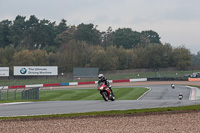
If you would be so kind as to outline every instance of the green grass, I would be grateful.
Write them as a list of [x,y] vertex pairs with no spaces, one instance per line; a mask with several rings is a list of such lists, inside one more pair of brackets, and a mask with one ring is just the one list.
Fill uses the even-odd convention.
[[[40,91],[40,101],[51,101],[76,100],[103,100],[101,95],[100,95],[98,90],[96,89],[75,89],[73,90],[44,90]],[[147,91],[148,89],[140,87],[135,87],[137,88],[113,88],[113,91],[115,95],[117,101],[118,100],[134,100],[138,99],[141,95]]]

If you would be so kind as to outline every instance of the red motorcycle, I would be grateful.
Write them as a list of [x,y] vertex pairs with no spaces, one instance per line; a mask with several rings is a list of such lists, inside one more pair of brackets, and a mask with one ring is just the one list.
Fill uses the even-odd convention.
[[98,89],[104,100],[107,101],[109,100],[114,101],[115,99],[114,95],[113,94],[109,88],[110,87],[106,86],[104,82],[100,82],[98,85]]

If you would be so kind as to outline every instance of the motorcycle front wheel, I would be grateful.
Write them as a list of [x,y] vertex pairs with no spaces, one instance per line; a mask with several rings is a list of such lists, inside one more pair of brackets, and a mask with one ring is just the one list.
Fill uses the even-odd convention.
[[114,95],[113,97],[112,95],[111,101],[114,101],[115,99]]

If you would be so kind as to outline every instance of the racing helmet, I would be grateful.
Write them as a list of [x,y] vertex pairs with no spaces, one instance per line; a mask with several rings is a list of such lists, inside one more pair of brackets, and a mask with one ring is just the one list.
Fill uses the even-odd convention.
[[104,75],[103,74],[99,74],[98,77],[100,81],[102,78],[104,78]]

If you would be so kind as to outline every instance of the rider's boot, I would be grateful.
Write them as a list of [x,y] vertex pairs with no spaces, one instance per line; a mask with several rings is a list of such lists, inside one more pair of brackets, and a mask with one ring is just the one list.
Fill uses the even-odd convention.
[[111,93],[114,97],[115,96],[112,90],[111,85],[109,87],[110,91],[111,89]]

